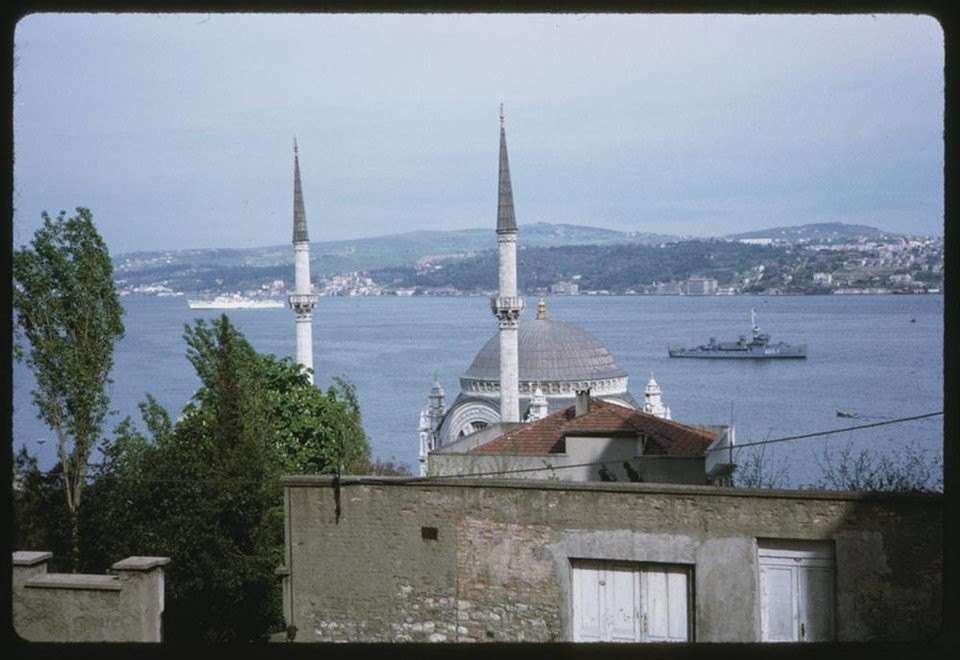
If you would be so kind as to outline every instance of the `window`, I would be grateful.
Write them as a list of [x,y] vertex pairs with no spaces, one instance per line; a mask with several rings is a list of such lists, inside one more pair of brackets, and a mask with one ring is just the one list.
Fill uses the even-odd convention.
[[830,641],[835,638],[834,620],[835,604],[834,590],[835,576],[835,564],[833,546],[831,542],[809,542],[759,541],[758,546],[758,562],[760,574],[761,604],[761,641],[777,642]]
[[690,640],[690,569],[685,566],[590,560],[574,560],[572,566],[573,640],[585,642],[661,642]]

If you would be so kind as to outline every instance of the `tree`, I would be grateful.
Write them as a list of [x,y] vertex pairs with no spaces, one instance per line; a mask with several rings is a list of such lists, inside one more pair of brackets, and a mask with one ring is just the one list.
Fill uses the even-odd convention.
[[[774,463],[772,457],[765,457],[765,446],[761,446],[758,450],[756,447],[738,448],[738,460],[733,480],[735,486],[741,488],[765,488],[772,489],[785,488],[787,484],[787,467],[782,459]],[[746,449],[746,457],[743,456]]]
[[85,549],[84,570],[101,572],[120,556],[158,555],[172,558],[167,570],[165,638],[170,641],[257,641],[282,627],[280,583],[273,570],[283,561],[283,504],[279,475],[295,473],[335,473],[369,465],[369,450],[352,384],[340,378],[326,393],[311,385],[302,366],[289,359],[257,353],[225,315],[209,323],[200,319],[185,329],[188,357],[202,383],[175,423],[150,396],[140,406],[145,432],[127,418],[117,428],[114,439],[103,446],[104,464],[89,489],[83,520],[85,535],[100,542]]
[[13,304],[16,311],[16,329],[26,337],[31,347],[24,360],[38,382],[33,397],[40,417],[55,434],[62,471],[63,487],[71,525],[71,563],[76,571],[80,545],[78,516],[91,450],[99,439],[110,402],[105,390],[113,363],[114,344],[123,336],[122,310],[113,280],[112,265],[107,248],[94,225],[91,211],[77,207],[75,216],[68,218],[63,210],[55,220],[42,212],[43,225],[36,232],[30,246],[15,251],[13,255]]
[[826,446],[821,456],[815,459],[824,475],[812,486],[819,489],[838,490],[888,492],[943,492],[943,470],[942,455],[931,456],[914,443],[905,443],[894,453],[871,451],[863,449],[855,453],[849,441],[836,454]]
[[59,463],[49,472],[40,472],[36,457],[30,455],[24,446],[14,455],[13,470],[13,549],[24,548],[46,549],[54,554],[50,565],[61,572],[64,559],[70,555],[71,541],[70,534],[71,530],[70,517],[63,495],[62,470]]

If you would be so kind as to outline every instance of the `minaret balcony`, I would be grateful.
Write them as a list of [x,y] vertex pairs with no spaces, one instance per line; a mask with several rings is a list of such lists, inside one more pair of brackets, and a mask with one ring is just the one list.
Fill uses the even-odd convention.
[[525,303],[523,297],[491,297],[490,302],[491,309],[494,314],[498,316],[502,315],[518,315],[524,308]]
[[290,294],[288,296],[290,308],[299,314],[312,312],[316,306],[318,296],[315,294],[309,293],[311,294]]

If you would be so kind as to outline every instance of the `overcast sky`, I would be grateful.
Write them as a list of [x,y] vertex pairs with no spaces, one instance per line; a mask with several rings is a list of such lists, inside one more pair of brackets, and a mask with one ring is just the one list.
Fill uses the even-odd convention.
[[934,18],[910,15],[865,16],[497,15],[33,14],[21,20],[15,31],[14,110],[14,244],[26,244],[39,224],[41,212],[88,206],[113,255],[136,250],[280,245],[292,239],[292,140],[297,137],[310,238],[314,241],[360,238],[415,230],[495,227],[500,102],[504,104],[518,227],[538,222],[583,224],[627,231],[709,236],[787,225],[833,221],[864,224],[899,233],[943,235],[943,33]]

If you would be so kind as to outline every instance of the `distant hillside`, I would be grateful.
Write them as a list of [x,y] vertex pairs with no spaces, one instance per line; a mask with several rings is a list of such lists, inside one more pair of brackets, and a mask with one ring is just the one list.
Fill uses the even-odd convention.
[[[127,253],[114,257],[116,279],[127,289],[160,284],[179,291],[190,292],[255,289],[274,280],[290,280],[292,276],[293,252],[289,243],[267,247],[244,249],[205,249]],[[314,277],[349,272],[412,268],[427,260],[460,260],[497,250],[494,229],[478,229],[419,231],[363,239],[313,242],[311,246],[311,269]],[[536,223],[519,227],[521,249],[542,249],[581,246],[656,246],[683,242],[681,237],[661,234],[626,232],[595,227],[564,224]],[[727,236],[726,240],[745,238],[775,238],[789,241],[822,240],[846,241],[861,236],[871,238],[891,235],[872,227],[834,223],[822,223],[749,232]]]
[[[238,249],[204,249],[125,253],[114,258],[116,277],[130,286],[164,283],[181,291],[202,291],[226,287],[228,282],[236,288],[247,288],[269,280],[290,278],[293,259],[292,246],[286,244],[260,248]],[[495,230],[478,229],[418,231],[386,236],[347,240],[311,242],[311,269],[314,276],[416,265],[421,258],[433,256],[470,256],[483,251],[496,249]],[[653,244],[676,241],[677,237],[645,233],[630,233],[594,227],[543,223],[537,223],[520,227],[521,245],[532,247],[555,247],[571,245]]]
[[[745,244],[734,241],[708,239],[674,242],[660,246],[629,244],[552,246],[548,247],[524,247],[518,251],[517,268],[519,289],[528,292],[546,290],[560,282],[576,282],[583,291],[634,292],[655,290],[655,282],[683,281],[694,275],[715,278],[723,287],[736,284],[741,275],[760,263],[773,272],[797,260],[790,247]],[[489,293],[497,290],[498,260],[496,251],[490,250],[431,269],[395,268],[369,271],[370,277],[380,285],[424,291],[437,290],[455,290],[468,293]]]
[[883,231],[876,228],[864,225],[856,225],[835,222],[831,223],[817,223],[794,226],[779,227],[749,232],[728,235],[724,237],[731,240],[768,238],[793,242],[804,241],[817,241],[844,242],[863,237],[868,239],[885,238],[894,238],[902,235]]

